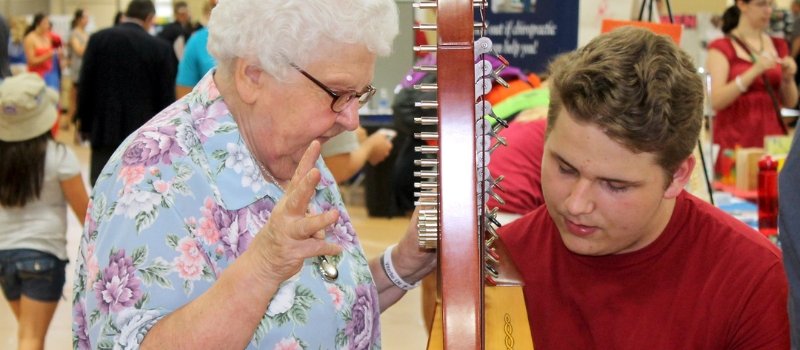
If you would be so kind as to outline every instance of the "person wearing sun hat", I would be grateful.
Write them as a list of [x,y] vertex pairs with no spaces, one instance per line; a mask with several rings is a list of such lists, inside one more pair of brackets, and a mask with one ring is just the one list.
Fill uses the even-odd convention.
[[65,268],[68,258],[66,250],[66,207],[68,203],[82,224],[87,210],[88,198],[82,178],[78,161],[72,150],[53,140],[50,131],[57,117],[56,110],[57,94],[46,86],[42,78],[31,72],[4,79],[0,85],[0,183],[0,287],[19,323],[18,342],[20,348],[43,348],[46,332],[57,306],[65,281]]

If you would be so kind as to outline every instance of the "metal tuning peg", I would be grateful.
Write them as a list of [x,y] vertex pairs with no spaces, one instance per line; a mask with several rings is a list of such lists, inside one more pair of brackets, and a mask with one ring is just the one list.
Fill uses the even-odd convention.
[[437,91],[438,89],[438,84],[434,83],[424,83],[422,84],[416,84],[412,87],[416,90],[425,91]]
[[414,171],[414,177],[417,177],[425,179],[437,179],[439,175],[437,171]]
[[423,9],[435,9],[439,6],[438,5],[436,1],[417,1],[412,4],[413,9],[414,8]]
[[438,101],[416,101],[415,103],[415,107],[417,107],[425,109],[433,109],[438,108]]
[[499,263],[499,256],[493,248],[487,245],[486,245],[484,249],[485,253],[485,260],[487,260],[495,264]]
[[436,72],[439,68],[435,65],[414,65],[412,69],[415,71],[420,72]]
[[414,185],[415,188],[425,189],[430,190],[434,190],[438,189],[438,183],[434,182],[415,182]]
[[485,269],[486,271],[493,279],[499,277],[499,273],[495,267],[490,264],[485,264]]
[[439,136],[438,132],[417,132],[419,133],[414,133],[414,137],[417,139],[424,140],[438,140]]
[[421,125],[437,125],[438,123],[438,118],[436,117],[422,116],[420,117],[415,117],[414,120],[415,123]]
[[423,154],[438,154],[439,148],[438,146],[430,146],[424,145],[422,146],[415,146],[415,152],[417,152]]
[[417,45],[413,46],[413,52],[435,53],[438,50],[436,45]]
[[420,24],[415,24],[411,27],[415,30],[430,31],[434,31],[438,30],[437,25],[438,24],[432,24],[428,23],[422,24],[424,23],[418,23]]
[[429,167],[434,167],[438,165],[439,164],[437,159],[433,158],[426,158],[424,159],[416,159],[414,160],[414,164],[418,166]]
[[497,228],[502,227],[502,224],[498,221],[496,217],[499,210],[499,208],[497,207],[493,207],[486,215],[487,220]]

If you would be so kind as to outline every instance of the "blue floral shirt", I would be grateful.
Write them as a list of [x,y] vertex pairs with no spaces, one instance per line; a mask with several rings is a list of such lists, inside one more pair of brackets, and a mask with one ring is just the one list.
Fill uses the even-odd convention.
[[[103,171],[93,191],[80,247],[74,291],[73,318],[73,346],[77,349],[136,349],[150,328],[161,318],[204,293],[230,264],[245,251],[261,227],[266,223],[275,204],[283,194],[277,186],[264,180],[242,139],[237,126],[214,83],[212,69],[191,93],[164,110],[130,136],[115,153]],[[323,174],[311,204],[320,212],[337,207],[341,214],[339,221],[326,229],[327,240],[338,243],[344,250],[340,255],[328,258],[339,268],[339,278],[331,284],[323,280],[313,259],[307,259],[300,273],[280,284],[247,349],[380,349],[378,295],[366,259],[332,176],[320,157],[315,165]]]

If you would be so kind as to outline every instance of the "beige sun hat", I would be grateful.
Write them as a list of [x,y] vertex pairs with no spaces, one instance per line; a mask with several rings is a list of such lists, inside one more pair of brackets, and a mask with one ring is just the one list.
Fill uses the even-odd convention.
[[28,140],[40,136],[52,128],[56,121],[57,115],[55,106],[58,100],[57,93],[46,86],[42,78],[33,73],[25,73],[7,78],[0,83],[0,141],[13,142]]

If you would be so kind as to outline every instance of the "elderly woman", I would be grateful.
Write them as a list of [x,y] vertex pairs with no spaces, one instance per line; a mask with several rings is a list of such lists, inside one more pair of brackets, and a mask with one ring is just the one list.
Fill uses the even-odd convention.
[[434,253],[417,250],[415,219],[401,242],[382,257],[368,262],[354,232],[335,183],[319,156],[320,142],[358,126],[358,108],[373,95],[372,80],[376,55],[386,55],[398,30],[397,11],[393,0],[307,1],[251,0],[224,0],[214,9],[209,25],[209,49],[219,65],[202,79],[192,92],[150,120],[123,143],[103,171],[93,193],[78,262],[74,308],[74,341],[78,348],[110,347],[133,348],[283,349],[380,348],[379,313],[398,300],[436,265]]

